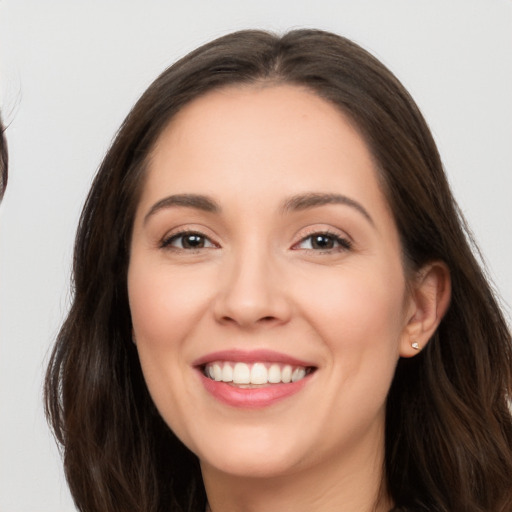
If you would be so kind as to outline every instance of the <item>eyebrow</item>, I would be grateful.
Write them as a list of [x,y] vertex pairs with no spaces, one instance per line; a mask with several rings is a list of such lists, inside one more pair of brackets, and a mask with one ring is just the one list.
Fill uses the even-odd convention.
[[[346,196],[339,194],[315,193],[307,193],[293,196],[283,203],[282,210],[285,213],[293,211],[300,211],[331,204],[339,204],[351,207],[361,214],[374,226],[374,221],[366,209],[358,202]],[[144,218],[144,225],[150,217],[161,210],[173,207],[184,207],[196,209],[211,213],[220,213],[221,209],[217,202],[208,196],[196,194],[177,194],[163,198],[154,204]]]
[[178,194],[166,197],[154,204],[144,218],[144,225],[148,220],[149,218],[160,210],[172,207],[186,207],[200,210],[211,213],[216,213],[220,212],[220,206],[212,199],[205,195],[189,194]]
[[366,209],[358,202],[346,196],[339,194],[313,193],[308,193],[294,196],[284,202],[283,209],[284,212],[295,211],[300,211],[321,206],[332,204],[336,204],[345,205],[355,209],[361,214],[374,226],[374,221]]

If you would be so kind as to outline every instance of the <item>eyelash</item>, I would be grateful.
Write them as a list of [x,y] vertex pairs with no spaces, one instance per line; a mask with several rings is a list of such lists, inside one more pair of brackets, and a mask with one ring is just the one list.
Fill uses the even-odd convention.
[[304,249],[306,250],[323,253],[340,252],[347,251],[352,249],[352,242],[348,239],[343,237],[336,233],[333,233],[329,231],[314,231],[301,239],[298,243],[293,246],[293,249],[308,240],[310,240],[312,245],[315,237],[322,237],[329,240],[338,245],[337,247],[321,248],[316,249],[313,247]]
[[[160,248],[165,249],[167,248],[170,249],[188,251],[196,251],[207,248],[214,247],[218,246],[210,240],[207,236],[200,232],[196,231],[181,231],[163,239],[160,244]],[[209,243],[210,245],[206,247],[203,246],[199,247],[177,247],[172,245],[176,240],[182,239],[182,245],[183,241],[186,237],[191,237],[193,236],[198,237],[203,243]]]
[[[202,249],[207,249],[213,247],[218,247],[218,245],[211,241],[209,237],[198,231],[181,231],[163,239],[160,244],[160,248],[165,249],[170,249],[186,251],[198,251]],[[314,237],[327,239],[338,246],[337,247],[319,248],[310,247],[305,250],[323,253],[338,252],[348,251],[352,249],[352,242],[348,239],[343,237],[338,234],[327,231],[315,231],[302,238],[300,241],[292,246],[292,250],[298,250],[300,245],[309,240],[313,246]],[[183,244],[185,237],[197,237],[202,246],[198,247],[178,247],[171,245],[175,242],[181,239]],[[210,244],[205,247],[205,243]]]

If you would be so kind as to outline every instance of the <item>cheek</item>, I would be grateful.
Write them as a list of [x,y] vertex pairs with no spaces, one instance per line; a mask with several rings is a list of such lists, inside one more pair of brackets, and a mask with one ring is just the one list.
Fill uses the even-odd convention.
[[189,346],[185,341],[198,325],[198,317],[204,309],[204,289],[200,290],[185,272],[172,272],[164,265],[145,260],[139,261],[135,255],[131,261],[128,274],[128,291],[134,338],[136,343],[142,369],[149,390],[158,408],[176,406],[167,402],[173,401],[173,392],[178,389],[183,381],[183,372],[190,362]]
[[128,275],[128,293],[134,331],[137,342],[150,345],[156,350],[162,350],[173,349],[194,326],[196,318],[202,309],[205,302],[204,287],[195,286],[195,280],[185,272],[170,273],[164,266],[138,265],[136,260],[130,264]]
[[142,264],[133,257],[128,274],[128,291],[134,336],[141,366],[146,384],[155,405],[164,419],[182,439],[187,430],[184,420],[191,414],[187,409],[187,404],[194,403],[194,397],[190,395],[187,371],[191,360],[190,347],[186,339],[197,328],[199,316],[204,309],[205,295],[204,290],[194,285],[194,280],[185,272],[170,273],[168,268],[160,265]]
[[378,267],[349,265],[322,278],[317,276],[315,283],[300,292],[302,296],[307,297],[303,308],[309,321],[325,342],[335,364],[342,365],[348,373],[358,371],[365,365],[383,369],[386,374],[392,373],[398,359],[400,338],[404,327],[404,308],[405,282],[401,267],[382,269]]

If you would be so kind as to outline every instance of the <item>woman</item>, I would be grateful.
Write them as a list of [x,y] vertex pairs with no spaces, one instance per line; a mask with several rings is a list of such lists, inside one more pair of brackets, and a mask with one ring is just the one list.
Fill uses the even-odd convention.
[[75,244],[73,305],[59,335],[45,381],[47,412],[63,452],[67,478],[80,511],[235,510],[512,511],[512,422],[508,401],[512,390],[510,333],[490,288],[468,245],[467,232],[450,192],[433,139],[414,102],[392,74],[364,50],[344,38],[320,31],[300,30],[280,37],[250,30],[229,35],[197,49],[164,72],[144,94],[124,122],[95,179],[82,215]]

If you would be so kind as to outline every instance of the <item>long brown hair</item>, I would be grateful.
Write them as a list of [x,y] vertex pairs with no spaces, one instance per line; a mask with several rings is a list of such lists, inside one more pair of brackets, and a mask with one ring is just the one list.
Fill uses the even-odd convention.
[[126,280],[131,232],[148,156],[160,133],[181,107],[208,91],[229,85],[264,82],[295,84],[305,87],[339,107],[358,127],[378,163],[379,177],[401,236],[405,268],[413,271],[432,260],[443,260],[450,270],[453,289],[451,306],[432,340],[418,357],[399,361],[387,402],[385,484],[398,510],[450,512],[512,512],[512,420],[508,401],[512,393],[512,345],[510,333],[492,291],[470,247],[471,238],[450,191],[433,138],[415,103],[392,73],[361,47],[342,37],[316,30],[297,30],[280,37],[261,31],[244,31],[228,35],[199,48],[168,68],[144,93],[122,125],[97,174],[83,210],[76,239],[73,272],[73,302],[53,350],[46,378],[46,411],[58,441],[62,445],[66,475],[78,509],[89,512],[204,510],[205,496],[197,459],[170,431],[156,411],[147,390],[133,343]]

